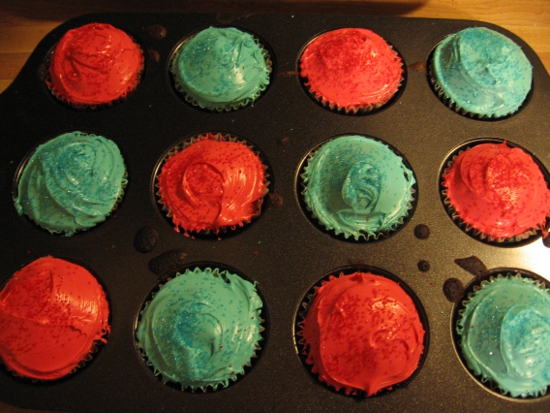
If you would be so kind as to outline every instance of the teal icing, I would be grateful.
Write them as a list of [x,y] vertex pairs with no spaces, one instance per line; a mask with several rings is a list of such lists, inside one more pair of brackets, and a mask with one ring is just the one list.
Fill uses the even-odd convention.
[[61,233],[69,237],[78,231],[89,229],[105,219],[111,212],[123,195],[123,188],[127,184],[125,166],[121,153],[115,143],[101,136],[75,131],[59,136],[37,147],[24,166],[17,185],[17,194],[14,200],[16,209],[20,215],[25,214],[38,225],[53,233]]
[[508,275],[504,277],[500,277],[482,283],[482,287],[470,296],[458,321],[457,328],[460,338],[460,348],[467,365],[476,376],[480,376],[483,382],[491,381],[499,387],[503,394],[509,394],[513,397],[541,396],[546,394],[550,381],[550,292],[531,279]]
[[532,86],[532,66],[519,46],[502,34],[483,27],[471,27],[447,37],[436,47],[433,59],[433,66],[434,74],[437,85],[448,99],[459,108],[473,114],[489,117],[501,117],[516,112],[524,101]]
[[200,32],[183,44],[176,53],[171,65],[171,71],[174,77],[176,88],[182,92],[190,102],[202,108],[213,110],[225,110],[234,109],[252,103],[268,85],[270,80],[271,64],[267,53],[250,34],[241,31],[235,28],[217,28],[211,27]]
[[200,389],[205,390],[209,386],[215,389],[220,385],[227,387],[230,380],[236,380],[238,374],[244,373],[244,366],[249,365],[259,347],[262,329],[260,315],[263,304],[253,284],[232,273],[215,268],[195,269],[179,274],[162,286],[142,312],[136,331],[137,344],[144,354],[148,365],[152,366],[156,375],[160,375],[164,382],[172,381],[181,384],[182,388]]
[[305,188],[303,192],[304,200],[308,208],[322,225],[338,234],[343,234],[347,238],[352,236],[357,240],[370,237],[377,238],[381,232],[394,230],[408,214],[413,198],[413,186],[416,182],[413,172],[406,167],[401,157],[395,154],[386,144],[367,137],[355,135],[345,135],[329,141],[313,153],[302,176]]

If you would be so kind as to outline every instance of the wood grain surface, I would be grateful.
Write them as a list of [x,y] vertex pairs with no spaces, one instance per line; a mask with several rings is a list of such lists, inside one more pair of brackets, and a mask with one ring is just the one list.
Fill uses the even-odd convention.
[[[499,25],[519,36],[536,51],[547,71],[550,71],[550,0],[376,0],[179,0],[135,1],[125,0],[116,2],[112,0],[1,0],[0,5],[0,92],[4,91],[12,82],[35,47],[44,36],[62,22],[80,15],[98,12],[178,12],[295,13],[350,14],[358,14],[368,16],[396,16],[480,20]],[[0,412],[9,413],[32,412],[0,403]]]

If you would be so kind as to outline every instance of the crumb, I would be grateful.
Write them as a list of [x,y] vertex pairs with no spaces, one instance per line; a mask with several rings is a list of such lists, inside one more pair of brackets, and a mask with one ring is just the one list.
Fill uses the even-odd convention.
[[471,256],[467,258],[457,259],[453,261],[463,269],[467,271],[478,279],[484,277],[488,272],[487,268],[480,259],[474,256]]
[[270,204],[276,208],[280,208],[283,206],[284,202],[283,198],[281,195],[273,193],[269,193],[268,197],[269,197]]
[[443,292],[448,300],[454,303],[459,302],[462,297],[464,293],[464,287],[462,283],[459,279],[455,278],[449,278],[444,282],[443,287]]
[[175,249],[173,250],[169,250],[150,260],[148,267],[150,271],[160,277],[165,277],[174,275],[178,271],[182,270],[187,254],[183,251],[179,249]]
[[151,252],[155,247],[158,241],[159,235],[157,231],[153,228],[145,226],[138,230],[134,238],[134,247],[138,252],[145,253]]
[[425,260],[422,260],[417,263],[417,265],[418,269],[422,272],[426,272],[430,270],[430,264],[429,262]]
[[418,224],[414,229],[414,235],[419,239],[426,239],[428,238],[430,234],[430,230],[428,226],[424,224]]

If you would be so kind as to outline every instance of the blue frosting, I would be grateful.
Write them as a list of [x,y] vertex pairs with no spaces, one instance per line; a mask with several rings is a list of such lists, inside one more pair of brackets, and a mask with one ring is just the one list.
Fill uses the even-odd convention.
[[311,157],[302,177],[305,188],[303,194],[306,205],[322,225],[338,234],[343,234],[347,238],[352,236],[356,239],[373,237],[377,238],[381,232],[390,231],[402,224],[409,211],[413,197],[414,174],[404,164],[402,158],[397,155],[385,144],[374,139],[358,135],[345,135],[329,141],[321,146]]
[[457,325],[457,331],[461,337],[460,348],[468,367],[475,375],[480,376],[483,382],[490,381],[498,385],[503,394],[509,394],[513,397],[537,396],[546,394],[550,381],[550,293],[533,280],[516,276],[509,275],[482,282],[482,287],[473,294],[466,303]]
[[469,113],[484,117],[501,117],[515,112],[523,103],[532,86],[532,67],[520,47],[502,34],[483,27],[474,27],[465,29],[444,39],[435,49],[433,61],[433,68],[436,86],[446,99],[450,99],[452,105]]
[[105,219],[113,210],[122,197],[124,188],[127,183],[125,165],[119,149],[115,143],[101,136],[76,131],[61,135],[39,146],[26,163],[18,182],[18,192],[14,201],[18,214],[25,214],[38,225],[53,233],[61,233],[69,237],[79,231],[89,229]]

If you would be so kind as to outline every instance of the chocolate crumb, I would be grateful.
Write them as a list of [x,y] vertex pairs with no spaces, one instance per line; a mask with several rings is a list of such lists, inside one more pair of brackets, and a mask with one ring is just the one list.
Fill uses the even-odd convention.
[[457,259],[453,261],[463,269],[467,271],[473,275],[478,279],[484,277],[488,272],[487,268],[480,259],[474,256],[471,256],[467,258]]
[[153,228],[145,226],[138,230],[134,238],[134,247],[138,252],[145,253],[151,252],[155,247],[157,243],[159,236],[158,232]]
[[459,279],[455,278],[449,278],[444,282],[443,287],[443,292],[446,297],[449,301],[454,303],[458,303],[463,296],[464,292],[464,287],[462,283]]
[[290,138],[288,136],[284,136],[284,137],[278,139],[277,142],[278,144],[283,146],[289,143],[290,142]]
[[149,59],[157,63],[160,61],[160,55],[158,51],[152,49],[148,49],[147,51]]
[[414,235],[419,239],[426,239],[428,238],[430,234],[430,230],[428,226],[424,224],[418,224],[414,229]]
[[408,68],[413,71],[420,72],[426,74],[427,74],[427,65],[425,61],[419,61],[421,62],[416,62],[409,65]]
[[160,25],[152,25],[145,28],[146,33],[151,37],[158,40],[163,39],[167,34],[167,30],[164,26]]
[[280,208],[283,206],[284,202],[283,198],[281,195],[273,193],[269,193],[268,197],[269,197],[270,204],[276,208]]
[[160,277],[165,277],[174,275],[177,272],[183,269],[183,268],[187,254],[183,251],[179,249],[174,249],[165,252],[154,258],[150,261],[148,266],[149,270],[155,274]]
[[550,248],[550,232],[549,234],[545,236],[542,240],[543,241],[543,245],[548,248]]
[[417,265],[418,269],[422,272],[426,272],[430,270],[430,264],[429,262],[425,260],[422,260],[417,263]]

